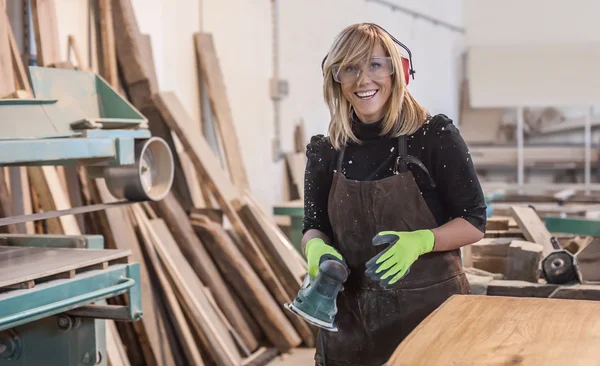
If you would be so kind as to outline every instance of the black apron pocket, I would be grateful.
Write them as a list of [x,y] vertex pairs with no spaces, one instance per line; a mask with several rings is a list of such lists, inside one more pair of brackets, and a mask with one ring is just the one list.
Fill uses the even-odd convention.
[[430,314],[451,296],[455,294],[471,294],[470,287],[465,274],[463,273],[426,286],[407,289],[375,290],[366,290],[359,296],[359,307],[363,320],[365,331],[365,337],[362,360],[365,365],[383,365],[402,341]]

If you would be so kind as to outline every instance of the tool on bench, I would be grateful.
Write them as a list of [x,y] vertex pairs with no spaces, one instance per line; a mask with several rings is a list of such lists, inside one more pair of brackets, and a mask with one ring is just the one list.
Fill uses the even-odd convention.
[[[100,77],[95,74],[81,71],[38,67],[29,67],[35,97],[24,99],[0,99],[0,118],[3,123],[0,132],[0,167],[41,167],[27,173],[51,187],[57,183],[56,170],[47,169],[48,166],[86,165],[88,176],[106,184],[105,189],[118,201],[31,214],[0,218],[0,226],[22,223],[113,208],[141,201],[158,201],[170,192],[174,175],[173,156],[168,144],[162,139],[151,135],[146,118]],[[104,320],[134,322],[142,319],[140,264],[130,260],[132,250],[104,249],[104,238],[100,235],[0,234],[0,365],[22,366],[37,365],[108,365],[106,335],[115,329]],[[123,295],[127,301],[116,300],[111,305],[105,301]]]
[[540,261],[540,269],[547,282],[551,284],[563,284],[574,281],[581,281],[582,276],[578,266],[576,257],[571,253],[561,247],[556,237],[551,237],[551,243],[554,249],[554,250]]
[[336,299],[339,292],[343,290],[343,286],[349,274],[349,270],[344,262],[332,255],[327,254],[322,257],[319,267],[319,271],[315,279],[311,281],[310,276],[306,275],[302,286],[297,295],[291,304],[284,304],[285,308],[297,315],[301,316],[305,320],[311,324],[329,331],[337,331],[338,329],[334,322],[337,311]]

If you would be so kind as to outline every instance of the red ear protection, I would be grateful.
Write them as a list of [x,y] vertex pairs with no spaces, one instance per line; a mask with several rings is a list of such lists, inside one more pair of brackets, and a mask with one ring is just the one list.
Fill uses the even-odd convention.
[[[383,28],[381,26],[371,23],[364,23],[375,26],[387,33],[394,42],[405,50],[408,55],[408,58],[401,56],[403,72],[404,73],[406,85],[410,84],[409,83],[410,77],[411,75],[414,80],[415,69],[414,71],[412,60],[412,54],[409,48],[399,41]],[[328,55],[323,58],[321,65],[322,71],[326,60]]]
[[[402,62],[403,72],[405,78],[405,82],[407,86],[409,83],[411,71],[410,70],[410,62],[407,58],[403,57],[401,58]],[[414,76],[414,72],[413,70],[413,74]]]

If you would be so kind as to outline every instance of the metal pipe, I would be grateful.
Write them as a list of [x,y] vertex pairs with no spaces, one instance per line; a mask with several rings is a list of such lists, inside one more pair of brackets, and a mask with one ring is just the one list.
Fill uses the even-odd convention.
[[522,188],[524,184],[524,138],[523,134],[524,118],[524,107],[517,107],[517,144],[518,162],[517,166],[518,168],[517,175],[517,179],[519,188]]
[[585,117],[585,130],[584,134],[585,148],[585,186],[588,191],[591,183],[591,122],[593,111],[593,107],[589,107],[586,112]]
[[441,26],[455,32],[464,33],[465,29],[449,23],[415,11],[387,1],[383,0],[364,0],[368,2],[373,2],[388,6],[394,11],[400,11],[410,15],[416,18],[420,18],[433,24],[439,26]]
[[271,0],[271,7],[272,31],[272,64],[273,70],[271,82],[271,97],[273,101],[274,128],[273,151],[273,161],[277,162],[282,158],[281,143],[281,109],[280,107],[281,93],[279,89],[280,78],[279,61],[279,13],[278,0]]
[[[99,300],[111,296],[116,296],[127,291],[127,290],[135,285],[135,280],[128,278],[122,278],[118,284],[101,289],[77,296],[27,310],[0,319],[0,330],[11,328],[26,323],[31,317],[38,319],[42,317],[53,315],[59,312],[63,312],[74,308],[91,300]],[[136,315],[141,317],[141,314]]]

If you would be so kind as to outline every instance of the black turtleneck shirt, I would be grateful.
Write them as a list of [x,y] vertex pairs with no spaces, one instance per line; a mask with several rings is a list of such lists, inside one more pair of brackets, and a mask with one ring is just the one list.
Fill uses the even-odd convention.
[[[467,146],[456,127],[447,116],[440,114],[433,117],[413,134],[407,137],[407,153],[421,161],[427,169],[435,184],[435,189],[431,184],[425,172],[415,164],[408,165],[429,208],[439,225],[459,217],[464,219],[481,231],[485,233],[486,217],[486,205],[481,187]],[[311,138],[306,150],[307,162],[305,173],[304,220],[303,232],[312,229],[320,230],[331,238],[333,234],[329,220],[327,207],[333,172],[337,167],[337,159],[339,152],[334,149],[328,137],[316,135]],[[377,180],[393,175],[393,168],[398,152],[397,139],[379,135],[380,122],[368,124],[355,120],[353,130],[362,144],[349,142],[346,148],[342,165],[342,172],[347,179],[360,181],[369,180]]]

